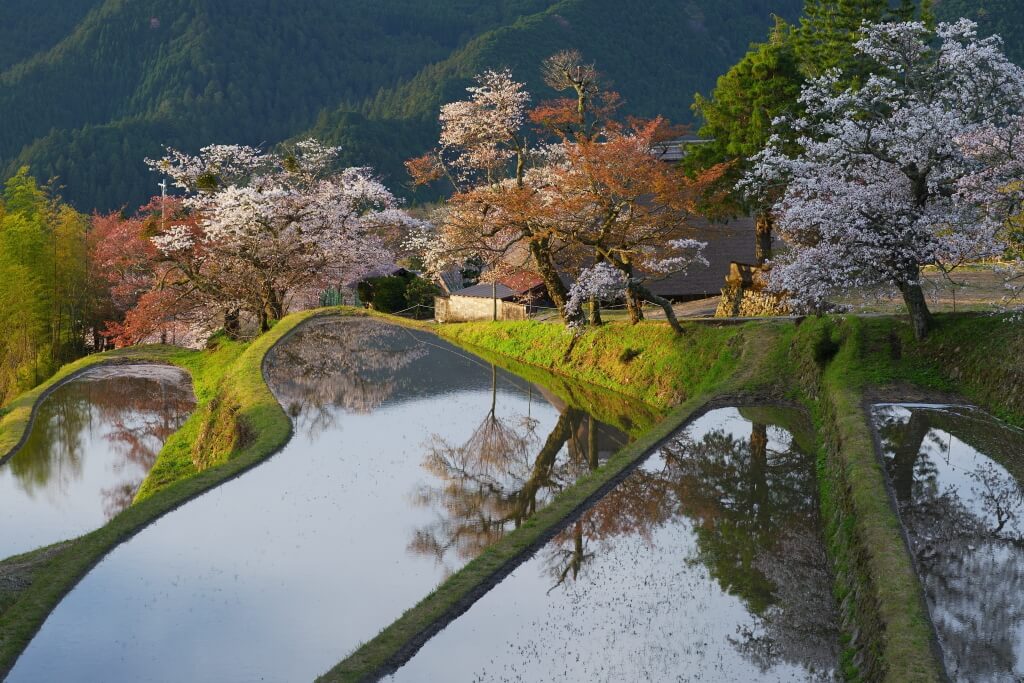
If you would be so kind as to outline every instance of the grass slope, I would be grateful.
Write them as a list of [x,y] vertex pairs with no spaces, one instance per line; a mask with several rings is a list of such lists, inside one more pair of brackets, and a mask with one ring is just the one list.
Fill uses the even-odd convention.
[[626,323],[611,323],[586,333],[566,356],[573,335],[560,325],[536,322],[498,322],[439,326],[438,334],[456,343],[482,348],[555,373],[631,396],[659,410],[666,410],[698,395],[704,394],[734,372],[738,366],[747,327],[688,325],[684,336],[678,337],[663,323],[649,322],[633,326]]
[[168,441],[133,504],[106,525],[82,537],[0,562],[0,678],[8,672],[55,605],[103,556],[161,516],[210,489],[246,471],[279,450],[291,436],[291,423],[264,381],[261,367],[266,353],[299,324],[325,311],[306,311],[284,319],[270,331],[248,344],[220,341],[212,351],[190,352],[164,347],[138,348],[90,357],[65,368],[46,384],[14,401],[0,428],[4,443],[15,443],[29,427],[28,412],[47,388],[87,366],[108,361],[145,360],[177,363],[193,372],[198,403],[196,411],[183,428]]
[[[851,680],[940,681],[941,673],[920,588],[885,486],[864,407],[869,395],[881,387],[911,386],[958,392],[1014,423],[1024,424],[1020,354],[1024,349],[1024,324],[999,317],[939,316],[937,330],[924,343],[915,342],[907,325],[895,319],[815,318],[798,323],[765,321],[732,326],[688,324],[679,338],[661,323],[613,324],[589,331],[570,348],[570,335],[557,325],[537,323],[470,324],[438,327],[380,316],[401,325],[429,329],[547,387],[568,404],[591,410],[639,439],[555,499],[550,505],[443,583],[437,590],[324,676],[324,680],[361,680],[394,666],[514,568],[520,560],[627,475],[659,442],[710,406],[778,400],[803,404],[817,429],[821,496],[847,640],[843,671]],[[292,426],[264,382],[262,364],[267,351],[304,321],[317,315],[362,313],[337,307],[292,315],[249,345],[220,340],[209,350],[197,353],[161,347],[126,350],[79,361],[5,408],[0,421],[0,454],[15,446],[29,426],[31,410],[54,385],[96,362],[170,362],[189,369],[193,377],[199,406],[183,428],[168,441],[133,506],[100,529],[81,538],[0,562],[0,676],[6,673],[54,605],[105,553],[164,513],[267,458],[287,441]],[[651,406],[641,419],[631,424],[622,421],[621,399],[598,389],[610,389]]]

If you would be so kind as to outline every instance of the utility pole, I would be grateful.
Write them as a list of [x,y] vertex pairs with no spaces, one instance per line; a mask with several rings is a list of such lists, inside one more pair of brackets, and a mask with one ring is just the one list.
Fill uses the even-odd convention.
[[164,232],[166,227],[165,224],[165,204],[166,200],[167,182],[165,178],[158,184],[161,189],[161,232]]
[[[158,185],[161,189],[161,234],[166,232],[165,218],[166,214],[165,206],[166,204],[166,198],[167,182],[165,177]],[[167,331],[165,326],[161,330],[161,344],[167,344]]]

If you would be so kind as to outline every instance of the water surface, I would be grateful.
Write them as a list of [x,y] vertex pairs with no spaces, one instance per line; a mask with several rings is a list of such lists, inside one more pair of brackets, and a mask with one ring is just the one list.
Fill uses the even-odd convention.
[[[315,678],[428,594],[440,581],[520,523],[578,477],[599,464],[628,440],[626,436],[531,384],[431,336],[364,318],[313,320],[280,344],[268,360],[267,379],[296,424],[296,434],[285,450],[258,467],[169,514],[111,553],[56,608],[16,665],[10,680],[205,681],[300,681]],[[636,418],[636,406],[612,402],[623,415]]]
[[826,556],[822,543],[812,458],[780,424],[800,424],[799,415],[773,409],[713,410],[673,438],[611,492],[431,640],[388,681],[833,681],[837,662],[837,627]]
[[56,388],[38,408],[27,442],[0,470],[0,518],[4,519],[0,540],[0,559],[93,531],[128,506],[151,468],[165,440],[180,427],[195,405],[188,375],[180,369],[155,365],[99,366]]
[[1021,485],[1024,470],[1024,433],[968,406],[876,405],[872,412],[881,440],[886,469],[912,549],[949,676],[955,681],[1014,683],[1024,680],[1024,490]]

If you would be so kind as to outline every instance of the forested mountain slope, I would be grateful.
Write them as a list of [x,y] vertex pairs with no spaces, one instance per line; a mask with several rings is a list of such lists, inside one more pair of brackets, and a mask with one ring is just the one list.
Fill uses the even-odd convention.
[[100,0],[1,0],[0,5],[0,71],[51,47],[64,38],[92,7],[98,4]]
[[947,21],[966,16],[978,22],[982,32],[989,34],[996,33],[1004,38],[1006,54],[1017,63],[1024,63],[1024,4],[1019,0],[940,0],[935,7],[939,20]]
[[[395,189],[406,180],[400,161],[423,151],[435,139],[437,106],[460,96],[472,75],[486,68],[511,67],[540,100],[550,95],[538,81],[538,61],[555,51],[574,46],[595,62],[625,99],[632,115],[663,114],[677,121],[688,121],[694,92],[704,91],[743,54],[751,41],[764,39],[775,14],[794,21],[803,0],[649,0],[639,3],[616,0],[359,0],[251,0],[245,4],[212,0],[0,0],[0,176],[7,177],[26,163],[38,179],[59,176],[66,197],[83,210],[135,206],[155,191],[155,178],[146,171],[142,158],[159,154],[164,143],[193,151],[214,141],[269,145],[311,134],[345,147],[347,162],[375,166]],[[1022,58],[1019,36],[1023,32],[1016,0],[942,0],[938,10],[943,17],[970,13],[988,28],[1006,32],[1009,53]]]
[[557,95],[542,84],[538,68],[541,60],[560,49],[575,48],[594,61],[613,87],[624,96],[629,114],[644,116],[664,115],[677,122],[692,121],[691,105],[695,91],[709,89],[717,77],[742,55],[751,41],[763,39],[771,25],[773,12],[792,20],[798,15],[803,0],[746,0],[724,3],[713,0],[647,0],[638,12],[638,5],[610,0],[564,0],[546,10],[484,34],[444,60],[426,67],[414,79],[379,94],[355,115],[343,108],[320,118],[310,134],[354,146],[361,137],[382,139],[375,147],[376,158],[356,157],[352,161],[374,164],[389,176],[401,175],[401,158],[411,155],[404,142],[416,141],[417,152],[426,149],[436,137],[436,119],[439,105],[465,96],[464,89],[473,75],[486,68],[511,67],[516,78],[526,81],[536,101]]
[[[92,7],[61,41],[0,72],[0,166],[8,176],[20,163],[30,163],[36,176],[60,175],[68,196],[81,208],[108,208],[144,198],[153,182],[142,163],[143,156],[158,154],[166,142],[190,149],[215,141],[272,144],[309,126],[322,108],[361,102],[383,88],[415,75],[423,66],[443,59],[483,31],[552,4],[549,0],[499,0],[480,4],[474,0],[391,0],[369,3],[359,0],[251,0],[243,4],[200,0],[103,0]],[[25,0],[1,0],[6,26],[33,25],[34,8]],[[44,46],[53,38],[41,30],[36,42]],[[19,50],[31,53],[27,39]]]

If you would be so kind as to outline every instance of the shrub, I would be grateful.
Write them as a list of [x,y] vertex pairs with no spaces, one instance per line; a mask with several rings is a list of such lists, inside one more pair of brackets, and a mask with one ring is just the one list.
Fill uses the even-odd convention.
[[394,276],[390,277],[373,278],[369,282],[372,288],[372,306],[374,310],[386,313],[394,313],[409,308],[406,298],[406,280],[401,277]]

